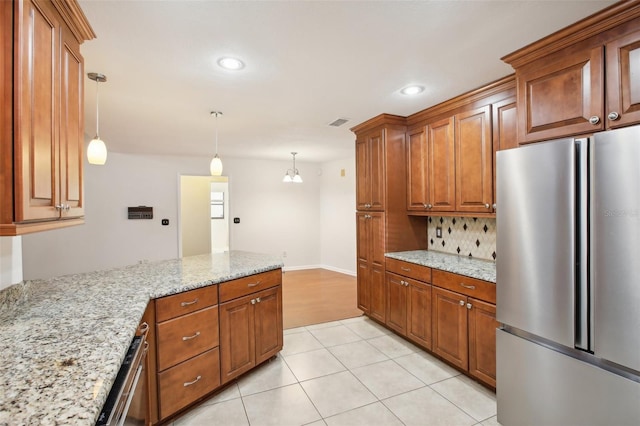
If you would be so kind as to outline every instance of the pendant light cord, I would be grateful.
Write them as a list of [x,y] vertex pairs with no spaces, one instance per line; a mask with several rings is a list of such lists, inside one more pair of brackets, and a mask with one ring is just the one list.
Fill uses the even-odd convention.
[[96,81],[96,139],[99,139],[99,82],[97,78]]

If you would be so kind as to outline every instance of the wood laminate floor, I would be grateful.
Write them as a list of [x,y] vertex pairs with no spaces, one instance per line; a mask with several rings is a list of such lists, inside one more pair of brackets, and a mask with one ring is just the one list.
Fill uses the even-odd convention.
[[292,328],[351,318],[362,315],[362,311],[357,308],[357,290],[356,277],[324,269],[306,269],[308,270],[290,271],[285,272],[283,276],[283,317],[284,329]]

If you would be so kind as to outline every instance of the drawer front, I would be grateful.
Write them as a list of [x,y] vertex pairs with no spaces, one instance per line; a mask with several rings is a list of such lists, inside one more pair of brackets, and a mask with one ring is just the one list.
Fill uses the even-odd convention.
[[203,352],[219,345],[218,307],[214,306],[157,324],[157,334],[158,350],[157,354],[158,366],[158,371],[164,370]]
[[431,268],[425,266],[390,258],[386,257],[386,270],[394,273],[418,280],[424,282],[430,283],[432,278],[432,272]]
[[496,302],[496,285],[493,283],[464,276],[439,270],[434,270],[432,276],[432,284],[452,291],[466,295],[495,304]]
[[280,268],[276,270],[270,271],[250,276],[219,284],[220,302],[224,302],[253,293],[265,289],[279,285],[282,283],[282,273]]
[[163,372],[158,374],[158,379],[160,414],[161,420],[171,415],[212,391],[220,385],[219,350],[215,348]]
[[177,294],[156,299],[156,321],[160,322],[212,306],[217,304],[218,300],[217,286],[213,285]]

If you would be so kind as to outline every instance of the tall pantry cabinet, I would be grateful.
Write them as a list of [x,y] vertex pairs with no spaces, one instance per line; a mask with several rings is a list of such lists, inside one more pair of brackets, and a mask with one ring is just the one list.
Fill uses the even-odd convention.
[[82,223],[84,214],[83,185],[83,156],[84,134],[83,110],[84,62],[80,52],[80,44],[96,36],[75,0],[18,0],[0,2],[0,43],[2,47],[0,66],[2,77],[0,96],[2,130],[0,144],[0,235],[16,235]]
[[356,136],[356,175],[357,269],[358,307],[368,316],[382,323],[386,321],[385,252],[421,249],[426,247],[426,221],[406,215],[406,189],[405,176],[406,172],[405,141],[406,126],[404,117],[387,114],[382,114],[352,128]]

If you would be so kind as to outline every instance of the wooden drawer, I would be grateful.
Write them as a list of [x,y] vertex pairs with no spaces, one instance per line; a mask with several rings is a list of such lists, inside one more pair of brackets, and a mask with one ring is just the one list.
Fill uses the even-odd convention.
[[219,345],[218,307],[214,306],[157,324],[157,334],[158,350],[157,355],[158,371],[162,371],[203,352]]
[[279,285],[282,283],[282,273],[280,269],[270,271],[254,275],[219,284],[220,303],[224,302],[253,293],[265,289]]
[[460,275],[439,270],[433,270],[432,277],[432,284],[452,291],[466,295],[495,304],[496,302],[496,285],[493,283]]
[[156,321],[160,322],[199,310],[211,306],[216,305],[218,301],[217,286],[213,285],[177,294],[156,299]]
[[220,385],[219,349],[215,348],[165,371],[158,374],[160,418],[164,419],[209,393]]
[[387,257],[385,269],[388,271],[424,282],[430,283],[432,278],[432,272],[431,268],[421,265],[403,261]]

